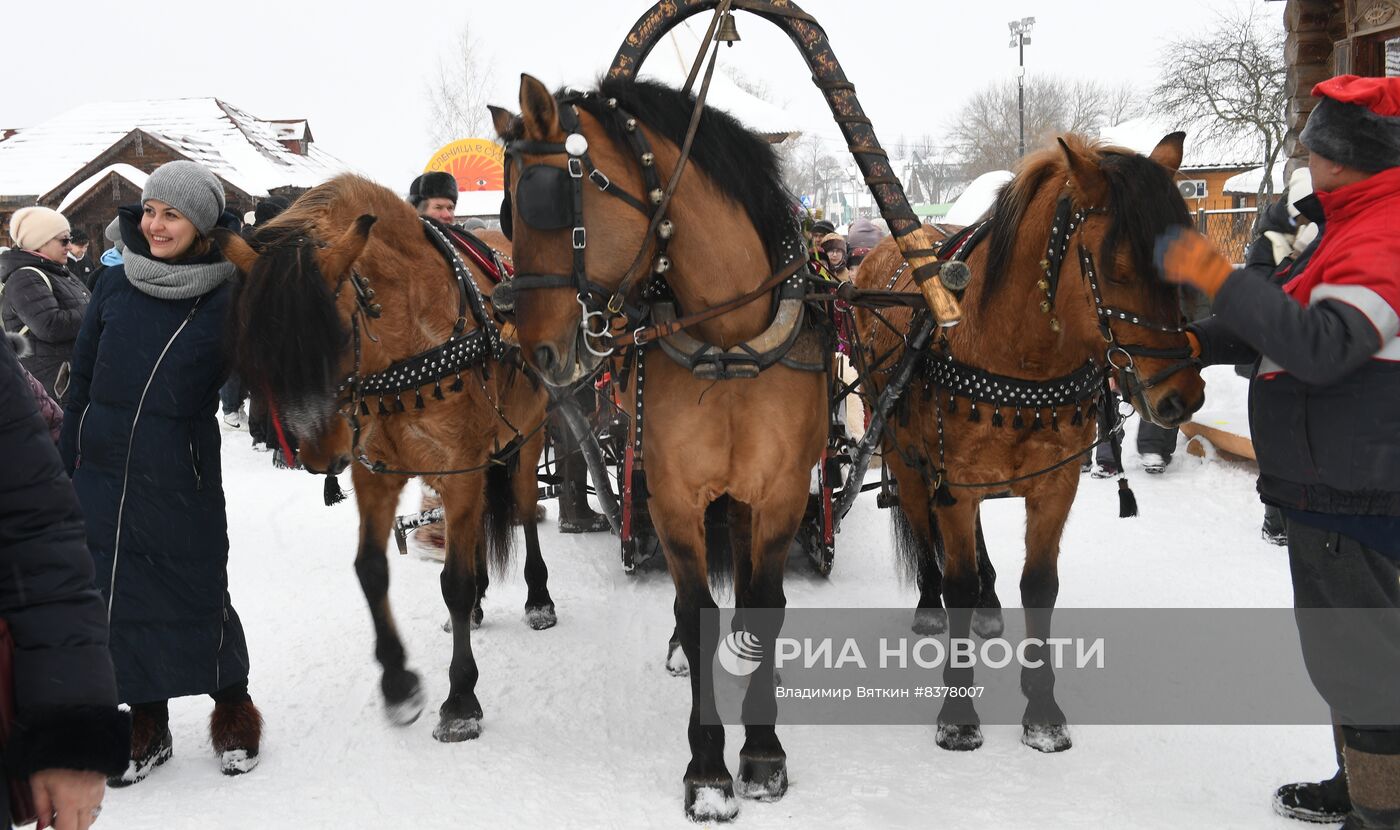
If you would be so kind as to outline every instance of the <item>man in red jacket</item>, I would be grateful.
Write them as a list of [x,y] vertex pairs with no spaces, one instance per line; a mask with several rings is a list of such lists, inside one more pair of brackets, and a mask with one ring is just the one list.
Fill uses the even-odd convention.
[[1250,395],[1251,429],[1260,469],[1258,488],[1263,500],[1285,511],[1298,628],[1310,677],[1333,710],[1342,771],[1329,782],[1287,785],[1275,794],[1275,807],[1283,814],[1312,821],[1346,821],[1345,828],[1400,828],[1400,728],[1393,719],[1378,725],[1373,704],[1400,699],[1400,373],[1400,79],[1339,76],[1317,85],[1312,93],[1320,99],[1299,139],[1308,149],[1315,196],[1298,203],[1305,215],[1325,221],[1320,237],[1295,263],[1282,285],[1248,268],[1237,270],[1203,238],[1187,230],[1159,240],[1159,263],[1166,280],[1196,286],[1214,298],[1214,317],[1190,328],[1193,345],[1204,363],[1257,362]]

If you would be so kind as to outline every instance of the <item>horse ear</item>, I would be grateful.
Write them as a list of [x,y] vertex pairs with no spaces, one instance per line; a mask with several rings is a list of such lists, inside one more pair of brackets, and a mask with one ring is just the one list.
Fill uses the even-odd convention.
[[320,264],[322,272],[329,280],[337,280],[360,256],[368,242],[370,231],[378,218],[373,215],[368,214],[359,216],[331,247]]
[[1175,173],[1179,169],[1183,159],[1184,149],[1185,132],[1179,131],[1165,135],[1150,154],[1148,158]]
[[1071,182],[1088,207],[1102,206],[1099,204],[1107,197],[1107,187],[1104,178],[1093,161],[1068,145],[1061,136],[1056,139],[1067,163]]
[[519,117],[505,109],[492,105],[488,105],[494,128],[498,136],[503,139],[509,139],[514,134],[519,123]]
[[542,82],[532,76],[522,73],[521,78],[520,96],[521,116],[526,135],[534,139],[546,139],[558,130],[558,113],[556,101]]
[[215,228],[211,233],[211,237],[218,246],[225,258],[239,271],[244,274],[250,273],[258,255],[242,237],[230,229],[224,228]]

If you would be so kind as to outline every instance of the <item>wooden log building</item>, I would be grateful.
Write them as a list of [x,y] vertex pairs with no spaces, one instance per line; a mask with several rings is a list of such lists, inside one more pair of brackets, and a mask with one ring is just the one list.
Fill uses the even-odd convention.
[[161,164],[178,159],[194,160],[210,168],[223,183],[228,207],[240,216],[253,209],[259,200],[275,194],[291,198],[345,170],[345,164],[316,146],[306,120],[262,120],[214,97],[166,100],[86,104],[33,127],[0,129],[0,245],[13,245],[8,235],[9,217],[19,208],[37,204],[61,210],[74,228],[87,232],[97,253],[107,247],[102,233],[120,205],[137,203],[147,175]]

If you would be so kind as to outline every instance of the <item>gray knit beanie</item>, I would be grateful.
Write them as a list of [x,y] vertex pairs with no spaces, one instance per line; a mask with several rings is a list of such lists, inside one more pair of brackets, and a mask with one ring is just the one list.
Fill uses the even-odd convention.
[[143,205],[147,200],[155,199],[168,204],[188,219],[202,235],[207,235],[214,226],[225,208],[224,188],[218,178],[204,166],[191,161],[180,160],[167,163],[158,168],[149,176],[141,197]]

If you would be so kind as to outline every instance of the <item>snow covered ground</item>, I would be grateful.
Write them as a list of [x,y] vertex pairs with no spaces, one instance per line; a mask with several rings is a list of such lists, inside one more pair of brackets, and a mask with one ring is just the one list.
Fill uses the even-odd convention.
[[[526,588],[519,575],[491,583],[484,626],[474,636],[486,730],[477,741],[444,746],[430,738],[445,687],[450,648],[436,562],[393,553],[391,599],[411,665],[423,677],[429,708],[415,725],[395,729],[383,717],[368,614],[353,569],[357,517],[353,501],[325,508],[318,479],[272,468],[267,455],[250,451],[245,433],[225,433],[224,460],[230,519],[232,595],[246,628],[253,662],[252,692],[267,721],[260,768],[238,779],[221,777],[207,737],[208,698],[172,701],[173,759],[138,786],[109,793],[99,828],[234,828],[685,827],[681,798],[689,688],[661,668],[672,623],[670,580],[657,568],[631,577],[622,574],[614,536],[563,536],[554,531],[554,503],[541,534],[561,623],[547,632],[530,631],[520,620]],[[1326,727],[1075,727],[1073,750],[1046,756],[1021,746],[1016,726],[989,726],[982,750],[955,755],[935,747],[932,727],[789,727],[779,727],[789,758],[791,789],[777,804],[743,802],[736,827],[989,827],[1278,828],[1299,826],[1271,814],[1269,796],[1278,783],[1332,773],[1331,737]],[[1165,476],[1131,475],[1143,515],[1119,521],[1115,481],[1084,479],[1062,548],[1061,607],[1290,607],[1286,552],[1259,539],[1261,512],[1249,469],[1179,453]],[[791,606],[913,607],[916,593],[896,580],[887,516],[869,495],[859,501],[843,530],[831,579],[818,578],[802,560],[789,567],[787,593]],[[986,506],[986,530],[1005,603],[1014,605],[1023,552],[1021,503],[1008,500]],[[735,773],[742,729],[729,727],[727,757]]]

